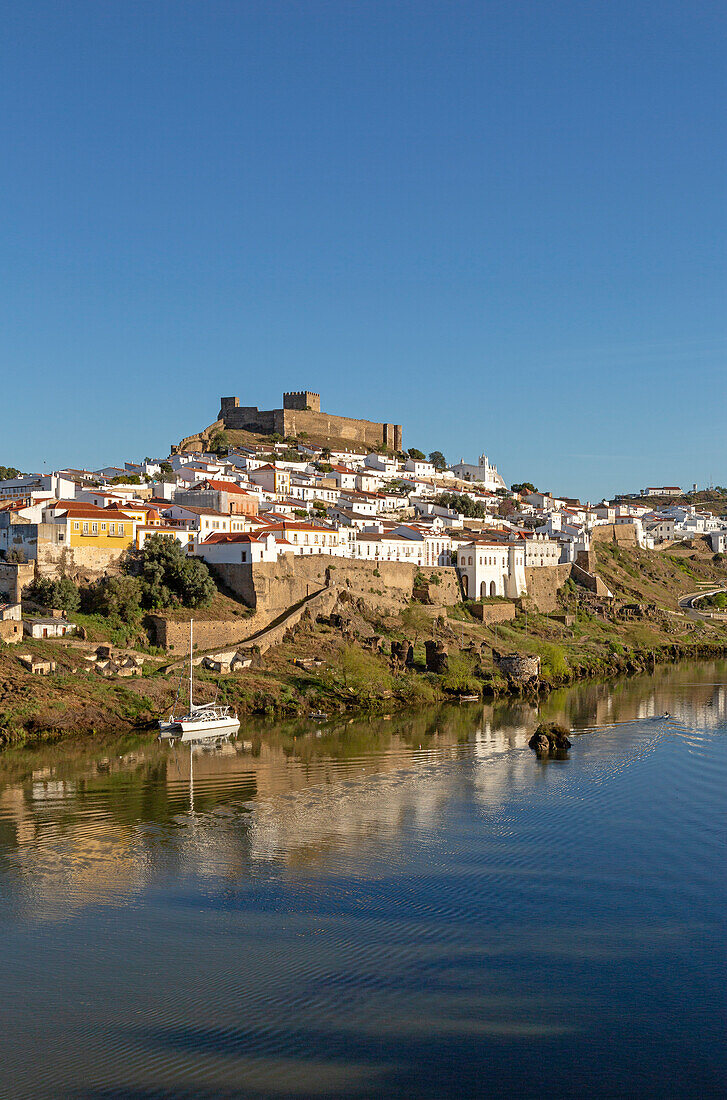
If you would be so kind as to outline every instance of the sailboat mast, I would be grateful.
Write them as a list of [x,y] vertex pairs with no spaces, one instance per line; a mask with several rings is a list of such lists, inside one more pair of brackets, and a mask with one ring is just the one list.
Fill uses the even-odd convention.
[[190,648],[189,671],[189,713],[192,714],[193,710],[193,699],[192,695],[193,685],[192,671],[193,667],[192,663],[193,649],[193,620],[190,620]]

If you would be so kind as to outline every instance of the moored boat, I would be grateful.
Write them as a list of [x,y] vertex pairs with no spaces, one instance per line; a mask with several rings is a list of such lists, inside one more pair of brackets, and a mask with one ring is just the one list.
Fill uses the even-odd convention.
[[193,622],[190,620],[189,691],[188,713],[178,716],[172,713],[168,719],[159,721],[159,740],[191,742],[209,738],[229,737],[239,732],[240,724],[237,714],[233,712],[229,706],[214,703],[200,704],[193,704]]

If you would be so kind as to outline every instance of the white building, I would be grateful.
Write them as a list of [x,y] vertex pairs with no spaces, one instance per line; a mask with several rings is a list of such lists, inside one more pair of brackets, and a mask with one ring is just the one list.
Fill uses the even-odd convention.
[[498,596],[516,598],[526,592],[525,569],[525,550],[522,542],[502,542],[479,538],[459,546],[456,552],[457,566],[466,598],[475,599]]
[[412,474],[417,477],[428,478],[435,477],[437,472],[435,466],[430,462],[409,457],[404,464],[404,470]]
[[506,488],[505,482],[494,465],[490,464],[486,454],[481,454],[478,465],[467,464],[460,458],[460,462],[450,467],[450,472],[461,480],[481,483],[488,489],[495,491],[499,488]]
[[710,541],[713,552],[722,554],[727,553],[727,528],[722,529],[711,532],[710,536]]

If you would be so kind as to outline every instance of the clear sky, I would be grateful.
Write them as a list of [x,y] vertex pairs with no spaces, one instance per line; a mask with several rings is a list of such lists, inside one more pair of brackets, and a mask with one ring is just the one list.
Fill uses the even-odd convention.
[[317,389],[328,412],[403,422],[406,444],[472,460],[484,449],[509,483],[529,478],[543,488],[589,498],[651,484],[727,483],[726,59],[727,6],[722,2],[656,0],[451,2],[249,1],[0,2],[0,353],[3,405],[0,462],[34,470],[70,464],[94,467],[166,452],[171,442],[213,421],[222,394],[265,408],[278,407],[283,389]]

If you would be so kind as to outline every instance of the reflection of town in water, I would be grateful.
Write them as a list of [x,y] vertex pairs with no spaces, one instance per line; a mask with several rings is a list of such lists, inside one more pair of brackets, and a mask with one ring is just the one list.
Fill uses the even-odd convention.
[[[727,724],[727,666],[724,662],[659,669],[655,674],[612,683],[588,683],[554,694],[537,708],[531,701],[443,707],[410,714],[314,728],[307,722],[244,727],[240,739],[209,750],[163,747],[152,742],[131,753],[63,759],[56,748],[49,764],[39,752],[22,775],[4,775],[0,760],[0,875],[14,881],[14,906],[51,918],[89,903],[123,901],[161,874],[211,874],[238,878],[271,864],[328,871],[355,861],[361,844],[390,845],[393,857],[402,857],[411,831],[435,837],[440,810],[466,790],[488,808],[512,796],[525,797],[546,766],[556,778],[558,765],[539,765],[526,746],[538,720],[562,720],[589,739],[588,752],[601,752],[607,768],[609,753],[625,754],[636,741],[642,754],[654,740]],[[666,710],[674,717],[669,723],[659,719]]]

